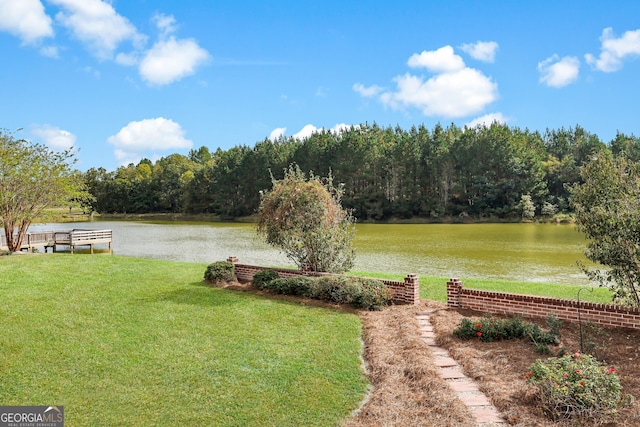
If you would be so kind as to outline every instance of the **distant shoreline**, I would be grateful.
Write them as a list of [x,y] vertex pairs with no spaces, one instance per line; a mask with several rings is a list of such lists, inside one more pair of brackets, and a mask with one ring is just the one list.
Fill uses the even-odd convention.
[[[355,222],[361,224],[466,224],[489,223],[543,223],[574,224],[574,217],[570,215],[556,215],[553,217],[536,219],[532,221],[523,221],[500,219],[494,217],[478,218],[464,217],[466,218],[454,217],[428,218],[422,217],[415,217],[407,219],[397,218],[393,218],[383,221],[378,221],[368,220]],[[201,214],[159,213],[133,214],[115,213],[109,214],[98,214],[94,215],[94,219],[105,220],[146,220],[204,222],[254,223],[256,217],[252,216],[233,218],[225,218],[219,215]]]

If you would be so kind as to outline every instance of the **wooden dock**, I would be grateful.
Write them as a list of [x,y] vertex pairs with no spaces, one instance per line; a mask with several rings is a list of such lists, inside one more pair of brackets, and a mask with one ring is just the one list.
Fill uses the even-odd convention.
[[[20,250],[31,250],[34,248],[43,247],[47,253],[48,248],[52,248],[55,253],[58,246],[68,246],[73,254],[77,246],[89,246],[92,254],[96,244],[108,244],[109,252],[112,251],[111,242],[112,244],[112,230],[100,230],[74,229],[72,230],[64,230],[33,232],[28,232],[26,235]],[[8,250],[5,237],[2,233],[0,236],[0,250]]]

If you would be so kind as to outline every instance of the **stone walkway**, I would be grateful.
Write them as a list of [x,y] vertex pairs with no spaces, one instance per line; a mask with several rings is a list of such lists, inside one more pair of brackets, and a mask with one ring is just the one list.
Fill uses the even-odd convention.
[[469,409],[475,419],[478,426],[486,427],[491,426],[504,426],[508,425],[498,411],[478,388],[474,381],[464,375],[461,368],[453,358],[451,358],[447,350],[436,346],[435,337],[429,317],[433,311],[426,311],[417,316],[422,339],[429,347],[434,356],[434,362],[438,369],[440,376],[446,381],[457,396]]

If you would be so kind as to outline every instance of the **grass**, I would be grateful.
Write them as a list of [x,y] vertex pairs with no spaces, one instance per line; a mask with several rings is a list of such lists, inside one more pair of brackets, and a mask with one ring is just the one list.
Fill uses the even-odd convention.
[[[608,288],[594,287],[582,287],[573,285],[551,284],[547,283],[510,281],[486,279],[470,279],[460,278],[466,288],[500,292],[541,296],[577,300],[577,293],[582,288],[587,288],[580,293],[580,300],[606,304],[611,303],[612,295]],[[443,302],[447,301],[446,284],[450,278],[426,276],[420,276],[420,298]],[[403,281],[405,276],[401,274],[394,274],[363,272],[353,271],[348,274],[361,276]]]
[[48,254],[44,255],[0,257],[0,320],[0,401],[4,405],[64,405],[67,424],[77,426],[110,425],[312,426],[336,425],[356,408],[366,392],[367,383],[361,368],[361,321],[352,314],[269,299],[240,292],[203,286],[201,279],[206,265],[98,255]]

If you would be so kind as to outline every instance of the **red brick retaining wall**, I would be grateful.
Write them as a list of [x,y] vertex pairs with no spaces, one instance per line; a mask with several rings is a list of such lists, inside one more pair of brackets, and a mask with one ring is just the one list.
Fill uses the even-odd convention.
[[[419,279],[417,275],[413,274],[408,274],[402,282],[382,279],[375,279],[381,281],[394,292],[392,301],[397,304],[418,304],[420,301],[420,294]],[[227,259],[234,263],[236,276],[240,282],[251,282],[255,273],[261,270],[268,269],[276,271],[281,278],[303,276],[316,277],[327,276],[332,274],[292,269],[277,268],[240,264],[237,258],[232,256]]]
[[451,279],[447,284],[447,301],[448,307],[455,308],[470,309],[487,313],[518,315],[535,318],[545,318],[551,314],[556,315],[559,319],[576,322],[578,321],[578,308],[582,320],[602,325],[640,329],[640,309],[610,304],[604,304],[555,298],[466,289],[460,279]]

